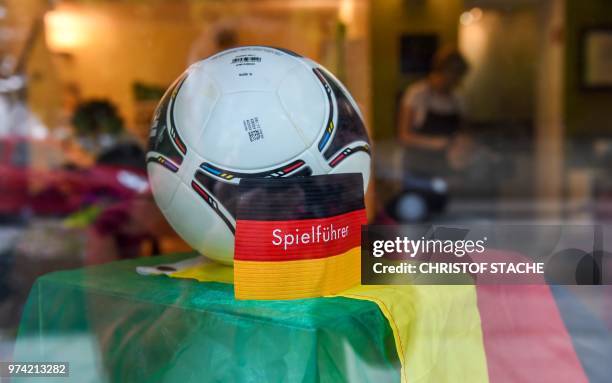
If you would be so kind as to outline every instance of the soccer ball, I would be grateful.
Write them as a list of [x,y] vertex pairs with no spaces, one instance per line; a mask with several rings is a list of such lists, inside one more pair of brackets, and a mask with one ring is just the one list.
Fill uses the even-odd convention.
[[370,171],[370,146],[360,111],[345,87],[328,70],[312,61],[288,50],[259,46],[248,46],[223,51],[189,67],[166,92],[156,110],[151,127],[147,157],[147,169],[154,198],[166,218],[179,235],[196,250],[207,257],[226,264],[233,263],[237,192],[239,179],[253,177],[263,178],[294,177],[339,173],[361,173],[366,188]]

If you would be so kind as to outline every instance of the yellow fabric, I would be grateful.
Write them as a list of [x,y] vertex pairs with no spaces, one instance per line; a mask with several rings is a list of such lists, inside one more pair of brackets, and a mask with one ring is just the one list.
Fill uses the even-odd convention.
[[368,300],[377,304],[389,322],[394,335],[397,352],[402,366],[402,383],[427,382],[488,382],[488,374],[479,313],[477,306],[475,285],[455,285],[451,286],[435,285],[413,285],[411,286],[357,286],[338,295],[345,297]]
[[[473,383],[488,382],[487,367],[477,302],[475,286],[471,285],[438,286],[432,285],[390,286],[367,286],[359,285],[336,295],[349,298],[367,300],[376,303],[389,322],[394,335],[397,353],[402,366],[401,377],[402,383],[429,382],[468,382]],[[205,261],[202,264],[171,274],[174,278],[190,278],[202,281],[212,281],[232,283],[232,268]]]
[[358,285],[360,281],[360,247],[356,247],[344,253],[334,256],[324,258],[283,261],[234,261],[235,295],[237,299],[293,299],[315,297],[337,294],[351,287]]
[[233,268],[214,262],[203,259],[201,263],[191,267],[169,274],[173,278],[194,279],[203,282],[220,282],[233,284]]

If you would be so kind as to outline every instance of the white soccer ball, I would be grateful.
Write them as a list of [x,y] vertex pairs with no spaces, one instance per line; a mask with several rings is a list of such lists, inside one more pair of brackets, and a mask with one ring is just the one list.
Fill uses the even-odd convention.
[[207,257],[229,265],[233,262],[237,186],[241,178],[253,177],[266,178],[304,176],[339,173],[361,173],[366,189],[370,172],[370,146],[360,111],[345,87],[328,71],[313,61],[286,50],[259,46],[250,46],[226,50],[190,66],[168,90],[157,107],[151,128],[147,158],[147,168],[154,198],[166,218],[179,235],[196,250]]

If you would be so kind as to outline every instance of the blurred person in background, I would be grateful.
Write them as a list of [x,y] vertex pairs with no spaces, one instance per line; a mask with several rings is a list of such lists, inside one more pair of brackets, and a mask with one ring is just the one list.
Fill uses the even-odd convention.
[[76,108],[72,121],[79,144],[95,158],[95,166],[118,169],[114,174],[127,187],[138,192],[127,195],[119,195],[111,190],[102,190],[89,197],[91,204],[73,217],[71,222],[81,222],[88,225],[88,238],[86,252],[86,263],[93,264],[116,260],[160,253],[160,241],[162,237],[172,236],[172,231],[167,225],[151,196],[146,179],[145,151],[138,143],[124,128],[123,121],[112,103],[105,100],[91,100],[79,104]]
[[62,87],[61,98],[61,107],[55,129],[53,131],[53,136],[59,141],[64,157],[65,168],[87,168],[94,164],[95,158],[84,148],[79,143],[74,133],[73,121],[72,120],[76,110],[82,102],[81,91],[79,87],[76,83],[68,83]]
[[124,128],[123,121],[119,115],[114,104],[105,100],[91,100],[81,103],[76,108],[72,120],[78,141],[83,148],[96,158],[95,162],[99,164],[123,166],[144,170],[145,166],[144,151],[135,138],[128,134]]
[[394,219],[405,222],[423,221],[445,210],[449,197],[479,197],[483,194],[494,196],[497,189],[497,183],[491,175],[497,163],[497,156],[486,147],[480,144],[474,135],[469,132],[464,121],[463,103],[456,90],[469,69],[468,64],[460,52],[451,47],[442,47],[434,56],[430,72],[426,78],[405,89],[399,108],[398,123],[398,139],[404,145],[402,191],[389,202],[387,211]]
[[487,194],[495,193],[497,182],[493,177],[500,162],[500,157],[485,145],[479,142],[478,138],[470,130],[464,119],[463,103],[456,90],[470,67],[460,52],[450,47],[445,47],[437,51],[433,59],[432,69],[427,78],[412,85],[405,91],[401,101],[398,119],[398,137],[405,147],[404,160],[404,172],[406,176],[429,177],[443,177],[448,185],[450,194],[461,194],[467,196],[477,196],[483,193]]
[[409,171],[430,176],[447,174],[450,168],[462,168],[468,165],[471,142],[465,135],[459,134],[462,124],[463,109],[461,100],[455,92],[469,68],[466,61],[459,51],[449,46],[438,50],[433,59],[432,69],[427,77],[411,86],[404,92],[399,109],[398,124],[398,132],[400,141],[406,146],[405,166]]

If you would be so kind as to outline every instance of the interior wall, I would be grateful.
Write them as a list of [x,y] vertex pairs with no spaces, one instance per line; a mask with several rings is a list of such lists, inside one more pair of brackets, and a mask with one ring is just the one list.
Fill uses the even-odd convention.
[[[192,62],[214,53],[217,49],[213,41],[216,33],[220,28],[228,27],[237,29],[239,45],[254,44],[280,46],[293,50],[329,66],[334,71],[337,28],[337,9],[329,6],[318,8],[283,8],[282,4],[257,3],[265,5],[253,8],[244,2],[224,3],[225,7],[213,2],[207,7],[203,7],[202,3],[158,1],[154,7],[143,4],[106,2],[87,4],[62,3],[54,10],[70,16],[59,20],[60,43],[67,46],[61,48],[53,47],[53,36],[46,35],[51,45],[54,68],[39,74],[44,76],[56,72],[62,84],[77,83],[82,99],[107,98],[117,105],[128,126],[133,128],[136,111],[132,86],[135,81],[166,88]],[[31,101],[41,105],[51,99],[46,87],[35,87],[31,89]],[[74,28],[79,41],[62,40],[62,33],[68,36]],[[61,88],[54,96],[62,98]]]
[[410,79],[400,74],[399,51],[400,36],[405,33],[434,33],[439,36],[441,44],[457,44],[458,22],[463,6],[463,0],[386,0],[384,1],[371,1],[370,23],[371,27],[370,36],[371,41],[373,128],[373,132],[376,139],[394,138],[396,133],[397,96],[404,88]]
[[612,120],[610,116],[610,108],[612,104],[612,90],[596,91],[580,89],[580,34],[586,27],[595,26],[606,26],[612,28],[612,1],[606,0],[591,0],[587,1],[575,0],[566,0],[566,22],[565,35],[566,43],[565,60],[566,64],[565,73],[565,116],[569,137],[591,137],[599,135],[611,136],[612,128]]
[[470,69],[462,85],[467,115],[470,120],[481,121],[529,121],[533,119],[536,64],[537,58],[537,42],[533,37],[538,35],[537,14],[532,7],[509,11],[485,9],[480,19],[459,28],[459,47],[470,65]]
[[81,99],[108,99],[118,106],[119,110],[127,125],[131,125],[134,109],[132,84],[137,81],[164,87],[171,83],[187,66],[187,57],[192,40],[197,36],[198,30],[193,24],[173,20],[138,18],[132,18],[111,6],[80,6],[57,10],[73,15],[78,32],[83,41],[72,47],[57,48],[53,55],[57,70],[63,84],[75,84],[79,89]]
[[557,219],[561,216],[562,210],[564,175],[563,162],[564,164],[565,129],[563,95],[563,81],[566,64],[564,61],[566,45],[561,33],[566,22],[565,18],[567,14],[565,7],[564,0],[547,0],[541,4],[539,15],[539,30],[537,37],[539,54],[536,87],[535,129],[536,133],[535,148],[536,146],[534,188],[539,202],[536,206],[540,209],[539,214],[544,219]]

